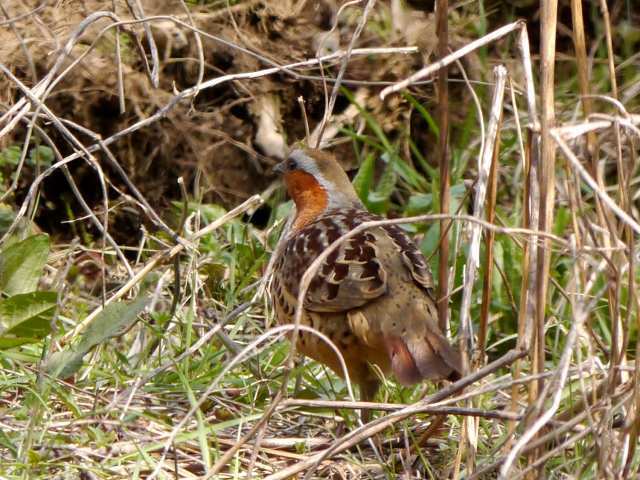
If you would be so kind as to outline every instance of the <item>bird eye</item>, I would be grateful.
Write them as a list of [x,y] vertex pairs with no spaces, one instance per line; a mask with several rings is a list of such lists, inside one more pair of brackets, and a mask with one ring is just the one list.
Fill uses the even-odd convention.
[[288,171],[292,171],[297,169],[298,167],[296,160],[292,159],[289,159],[286,164],[286,167]]

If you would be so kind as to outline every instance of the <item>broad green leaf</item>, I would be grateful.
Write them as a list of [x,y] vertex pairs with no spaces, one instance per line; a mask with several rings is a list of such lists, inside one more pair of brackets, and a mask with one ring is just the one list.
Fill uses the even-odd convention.
[[55,292],[32,292],[24,294],[19,294],[0,301],[0,349],[11,348],[26,343],[35,343],[50,333],[52,316],[55,309],[57,296]]
[[40,339],[32,337],[8,336],[2,336],[0,339],[0,350],[8,350],[22,345],[29,344],[37,343]]
[[108,338],[121,335],[132,326],[135,322],[139,313],[145,308],[149,300],[147,296],[140,296],[129,304],[122,302],[109,305],[96,317],[86,329],[78,346],[79,349],[88,351],[95,346],[107,340]]
[[407,216],[412,216],[429,213],[431,209],[433,202],[433,195],[430,193],[423,194],[423,193],[412,194],[409,200],[407,206],[404,213]]
[[141,295],[130,303],[121,302],[108,305],[100,314],[96,316],[86,328],[79,342],[62,351],[53,354],[45,366],[47,372],[60,378],[67,378],[74,374],[81,366],[83,358],[91,349],[112,337],[121,335],[129,329],[136,321],[138,316],[143,310],[149,301],[149,297]]
[[68,348],[68,349],[56,352],[49,358],[44,367],[47,373],[54,377],[65,379],[70,377],[81,368],[83,359],[87,352],[83,353],[72,348]]
[[[37,233],[36,227],[34,225],[29,219],[24,217],[19,219],[13,231],[14,232],[13,236],[9,236],[4,242],[3,246],[7,249],[9,245],[16,244],[19,240],[18,235],[23,233],[28,234],[33,234]],[[12,207],[8,204],[0,203],[0,236],[5,235],[13,223],[16,217],[16,214]],[[3,193],[2,175],[0,171],[0,197]],[[2,256],[2,252],[0,252],[0,256]]]
[[10,296],[18,294],[27,293],[36,290],[43,269],[46,263],[49,252],[49,239],[47,235],[43,234],[31,236],[23,240],[8,247],[0,253],[0,291]]

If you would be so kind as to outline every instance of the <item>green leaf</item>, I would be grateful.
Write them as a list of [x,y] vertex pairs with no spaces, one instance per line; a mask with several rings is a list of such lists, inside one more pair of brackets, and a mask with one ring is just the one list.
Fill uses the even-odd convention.
[[428,189],[428,183],[423,176],[419,173],[411,166],[403,160],[394,152],[392,153],[394,160],[394,168],[397,174],[414,189],[423,191]]
[[54,154],[52,149],[49,146],[40,145],[35,147],[30,150],[29,159],[29,163],[34,166],[37,164],[46,167],[50,166],[53,162],[54,158]]
[[[0,235],[4,235],[8,230],[12,223],[15,217],[15,213],[11,207],[5,204],[0,204]],[[2,190],[2,186],[0,183],[0,190]]]
[[433,204],[433,195],[430,193],[419,193],[411,195],[409,199],[407,206],[404,213],[405,216],[412,216],[429,213]]
[[81,367],[83,362],[83,359],[87,352],[82,353],[71,348],[53,353],[44,366],[46,372],[53,377],[64,379],[68,378],[75,374]]
[[[188,202],[187,209],[189,214],[199,212],[202,217],[204,222],[208,224],[218,219],[228,212],[223,207],[216,204],[205,204],[194,202]],[[172,205],[175,210],[181,214],[184,208],[183,202],[173,201]]]
[[565,207],[558,207],[554,216],[553,234],[560,236],[563,235],[565,230],[571,222],[571,213],[569,209]]
[[0,167],[8,165],[13,166],[17,166],[20,160],[22,149],[19,145],[12,145],[0,151]]
[[0,290],[10,296],[25,293],[31,292],[37,289],[38,283],[49,254],[49,239],[47,235],[43,234],[38,234],[27,238],[6,248],[0,255]]
[[412,153],[417,160],[423,170],[427,173],[428,177],[432,179],[439,178],[439,170],[431,166],[427,161],[424,154],[419,150],[414,141],[410,138],[408,138],[409,144],[410,149]]
[[[492,270],[492,288],[495,293],[494,297],[499,298],[501,297],[503,286],[503,280],[497,268],[494,267]],[[500,270],[505,271],[504,264],[504,252],[503,247],[501,242],[494,242],[494,261],[497,266]]]
[[350,102],[357,108],[369,127],[382,144],[386,152],[392,152],[394,149],[390,141],[384,132],[382,128],[377,122],[371,113],[364,107],[357,102],[351,91],[344,87],[340,87],[341,93],[345,95]]
[[18,449],[11,440],[4,430],[0,430],[0,446],[2,446],[9,451],[14,459],[18,457]]
[[373,184],[375,165],[375,156],[371,153],[369,153],[362,162],[356,175],[353,180],[354,189],[355,189],[359,197],[362,201],[366,201],[369,193]]
[[428,258],[432,256],[433,252],[437,252],[440,239],[440,222],[433,222],[427,231],[420,245],[420,248],[423,254]]
[[462,202],[465,196],[467,189],[464,183],[459,183],[451,186],[450,193],[450,212],[454,213],[459,211]]
[[394,167],[395,160],[393,156],[389,156],[384,153],[383,158],[388,162],[379,180],[375,191],[371,192],[368,197],[368,202],[372,212],[379,214],[385,213],[388,207],[388,201],[390,197],[395,189],[396,181],[396,175]]
[[405,99],[409,100],[409,101],[423,118],[429,127],[429,129],[434,136],[437,137],[439,136],[439,128],[437,124],[426,108],[417,100],[411,95],[407,93],[403,94]]
[[107,306],[87,327],[78,346],[79,349],[88,351],[95,346],[105,341],[111,337],[118,336],[122,334],[131,327],[136,320],[138,315],[147,305],[149,298],[145,296],[140,296],[132,302],[128,304],[123,302],[115,303]]
[[10,348],[27,343],[33,343],[43,338],[50,333],[52,317],[55,309],[57,297],[56,292],[32,292],[24,294],[19,294],[0,301],[0,349]]
[[387,166],[384,171],[378,183],[377,188],[377,192],[382,198],[387,199],[389,198],[395,189],[396,181],[396,176],[394,166],[395,162],[393,158],[389,158]]
[[146,295],[141,295],[130,303],[121,302],[107,305],[101,313],[96,316],[86,328],[79,342],[64,350],[53,354],[45,365],[45,369],[49,374],[62,378],[67,378],[73,375],[82,365],[83,359],[87,353],[96,346],[103,343],[111,337],[119,336],[126,332],[136,321],[138,316],[146,306],[150,299]]
[[276,220],[282,220],[287,218],[290,214],[293,209],[293,203],[290,199],[289,201],[283,202],[278,205],[275,210],[275,214],[274,216]]

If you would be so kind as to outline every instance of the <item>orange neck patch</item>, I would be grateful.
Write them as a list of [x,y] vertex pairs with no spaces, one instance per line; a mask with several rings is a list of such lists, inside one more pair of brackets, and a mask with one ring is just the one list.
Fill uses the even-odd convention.
[[328,202],[327,193],[312,175],[302,171],[296,170],[285,174],[284,179],[288,192],[296,204],[297,214],[293,226],[293,230],[298,230],[304,227],[310,223],[321,214],[326,209]]

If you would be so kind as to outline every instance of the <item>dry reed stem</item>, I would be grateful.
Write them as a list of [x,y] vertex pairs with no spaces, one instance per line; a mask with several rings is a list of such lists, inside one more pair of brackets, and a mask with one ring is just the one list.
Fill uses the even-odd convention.
[[[479,322],[478,339],[479,350],[477,366],[482,365],[485,360],[487,336],[488,334],[489,312],[491,299],[494,257],[494,248],[495,232],[489,231],[486,235],[485,271],[483,280],[481,309]],[[499,158],[501,142],[497,141],[494,147],[488,181],[489,187],[489,194],[487,204],[487,220],[490,224],[495,222],[495,214],[497,191]],[[498,132],[502,124],[502,116],[501,114],[498,125]]]
[[[449,143],[449,110],[448,87],[448,68],[444,67],[438,70],[437,90],[438,98],[438,112],[439,132],[438,155],[440,175],[439,181],[440,185],[440,214],[448,214],[450,210],[450,166]],[[450,225],[447,220],[441,220],[440,227],[438,274],[437,302],[438,322],[441,332],[449,332],[449,251]],[[448,55],[448,0],[438,0],[436,11],[436,30],[438,39],[437,52],[440,61]]]
[[[531,142],[529,141],[526,149],[522,136],[516,99],[511,80],[509,79],[510,84],[511,102],[516,124],[522,167],[524,174],[524,184],[522,194],[522,211],[521,220],[524,228],[530,228],[530,205],[529,207],[532,174],[531,167]],[[525,338],[527,321],[526,322],[529,299],[529,276],[530,254],[532,242],[525,242],[523,246],[522,265],[522,280],[520,300],[517,319],[518,342],[524,342],[524,349],[528,349]],[[516,426],[515,422],[507,422],[508,435],[505,444],[506,449],[511,447]],[[511,390],[511,398],[510,403],[512,411],[517,408],[520,395],[518,388],[514,385]],[[519,380],[522,366],[520,361],[516,361],[512,368],[514,380]],[[528,139],[531,139],[531,132],[529,131]],[[535,107],[535,100],[532,105]]]
[[[397,92],[406,88],[413,84],[430,76],[441,69],[448,66],[472,52],[509,34],[516,31],[520,32],[520,38],[521,54],[526,49],[528,55],[528,39],[526,35],[526,23],[521,20],[512,23],[499,28],[492,32],[478,39],[473,41],[436,62],[428,65],[406,79],[383,89],[380,94],[381,100],[391,93]],[[525,76],[527,84],[527,93],[533,93],[533,85],[529,83],[533,77],[526,71],[530,69],[530,58],[525,55],[524,63],[529,62],[529,66],[525,65]],[[535,107],[529,111],[535,113]],[[523,41],[526,38],[526,47]],[[529,98],[529,102],[533,100]],[[529,103],[530,107],[533,105]]]
[[[540,67],[541,71],[540,86],[541,103],[540,156],[540,197],[539,230],[548,231],[552,229],[555,195],[555,150],[554,145],[549,136],[549,130],[555,126],[555,53],[557,22],[557,0],[544,0],[541,5],[541,24]],[[551,254],[547,241],[543,241],[538,248],[537,267],[536,312],[535,321],[536,325],[535,342],[536,346],[533,357],[535,374],[544,370],[545,328],[548,283]],[[540,391],[545,383],[541,380],[537,388],[532,384],[533,389],[530,393],[530,400],[537,400]]]
[[[291,399],[287,399],[281,403],[281,408],[296,407],[319,408],[350,409],[364,409],[386,411],[396,411],[407,407],[410,405],[402,404],[381,403],[356,401],[357,402],[343,401],[319,400]],[[434,405],[430,406],[424,406],[421,411],[424,413],[454,415],[514,420],[520,420],[522,416],[512,412],[493,411],[476,408],[472,408],[450,407],[442,405]]]
[[152,62],[152,68],[148,73],[153,87],[158,89],[159,83],[159,79],[160,65],[158,51],[151,29],[149,22],[145,18],[146,16],[140,0],[126,0],[127,5],[134,19],[142,21],[143,26],[148,44]]
[[[503,480],[507,479],[513,464],[520,452],[529,442],[535,438],[537,434],[551,419],[559,407],[566,382],[570,362],[578,335],[579,329],[586,318],[589,312],[582,310],[581,305],[576,305],[576,309],[574,312],[574,318],[559,362],[559,366],[552,381],[546,384],[540,393],[536,401],[533,419],[506,457],[500,469],[499,479]],[[552,402],[550,406],[543,407],[545,401],[547,396],[552,391]],[[539,417],[535,417],[539,411],[541,413]],[[534,460],[538,457],[534,455]]]
[[[473,217],[482,218],[486,199],[487,187],[492,161],[499,142],[498,128],[502,114],[502,106],[507,73],[505,67],[500,65],[494,68],[494,74],[495,84],[487,129],[487,137],[483,144],[483,149],[479,154],[478,177],[475,188],[475,194],[473,208]],[[472,292],[475,284],[476,271],[480,263],[480,252],[481,230],[478,225],[472,225],[470,247],[464,272],[462,301],[460,309],[460,323],[461,335],[460,344],[464,371],[468,371],[471,366],[471,355],[475,351],[473,337],[473,329],[470,316]],[[477,447],[477,427],[473,419],[468,419],[466,423],[466,439],[469,443],[470,451],[468,457],[467,468],[470,472],[474,470]],[[465,442],[461,442],[462,449]]]
[[[578,77],[578,85],[581,96],[582,109],[584,117],[588,117],[592,111],[592,103],[589,97],[590,91],[590,86],[588,74],[589,70],[587,59],[586,46],[586,41],[581,0],[571,0],[571,9],[574,47],[575,51]],[[597,146],[597,138],[594,133],[587,134],[587,153],[592,160],[596,154]]]
[[[478,169],[478,179],[476,183],[473,210],[473,217],[482,218],[486,199],[487,187],[492,161],[499,142],[498,133],[498,127],[500,120],[506,80],[506,69],[502,66],[497,66],[494,70],[495,85],[487,130],[487,137],[480,155]],[[480,238],[481,230],[478,224],[471,226],[471,237],[470,248],[464,275],[464,285],[460,317],[461,333],[464,341],[460,344],[463,348],[463,356],[467,369],[469,366],[470,353],[474,350],[473,331],[470,318],[471,295],[475,280],[475,273],[480,261]]]
[[[613,300],[610,304],[612,312],[611,319],[613,325],[612,332],[611,359],[609,367],[608,386],[609,393],[613,392],[620,381],[626,380],[627,376],[624,372],[620,373],[618,366],[625,362],[632,313],[635,305],[634,270],[635,256],[633,252],[634,244],[634,237],[629,225],[623,225],[621,235],[627,243],[628,256],[623,252],[614,253],[612,257],[616,264],[615,272],[616,276],[615,289],[610,289]],[[621,126],[616,121],[613,126],[616,144],[616,157],[618,192],[618,200],[621,208],[631,215],[630,192],[630,179],[633,173],[633,162],[627,172],[627,166],[623,160]],[[618,91],[609,11],[606,2],[601,1],[600,5],[603,16],[607,49],[609,76],[611,87],[612,103],[618,106],[623,115],[627,110],[618,102]],[[609,445],[603,446],[605,461],[599,462],[600,474],[607,473],[605,465],[610,463],[615,466],[617,453],[616,443],[622,444],[631,442],[630,450],[634,452],[637,438],[631,439],[628,435],[623,439],[617,439],[611,434],[613,440]],[[623,324],[621,302],[622,276],[618,266],[627,262],[629,266],[628,281],[628,295],[626,307],[627,313],[625,322]],[[624,470],[628,469],[632,457],[623,458],[627,449],[622,449],[621,463]],[[631,141],[631,157],[635,156],[635,144]],[[617,476],[622,472],[616,472]]]

